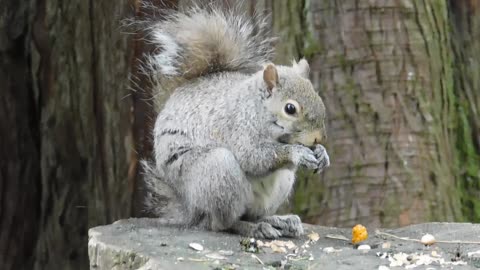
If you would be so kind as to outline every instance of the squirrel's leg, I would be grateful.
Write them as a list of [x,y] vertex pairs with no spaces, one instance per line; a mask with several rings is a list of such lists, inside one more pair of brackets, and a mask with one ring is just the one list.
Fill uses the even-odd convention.
[[177,156],[177,159],[166,166],[170,176],[175,178],[171,185],[175,186],[184,207],[188,225],[202,227],[211,230],[217,231],[229,229],[240,217],[245,212],[248,205],[252,199],[252,193],[251,186],[240,167],[233,154],[229,150],[224,148],[204,147],[195,147]]
[[280,232],[282,236],[291,237],[296,237],[304,233],[300,218],[296,215],[287,215],[283,216],[273,215],[277,210],[281,204],[285,202],[291,192],[295,179],[295,169],[288,168],[284,168],[275,171],[268,175],[261,178],[257,178],[251,179],[253,189],[255,194],[253,207],[248,210],[247,219],[259,222],[267,223]]
[[[296,215],[286,215],[282,216],[276,215],[271,216],[267,216],[261,219],[260,220],[269,224],[281,232],[282,236],[293,237],[297,237],[303,234],[303,227],[300,218]],[[315,171],[320,172],[326,167],[330,165],[329,157],[324,146],[319,144],[315,146],[314,153],[319,162],[318,167]],[[288,186],[288,183],[294,180],[288,179],[288,175],[278,175],[276,178],[276,182],[283,186]],[[278,192],[273,193],[278,195]],[[275,198],[275,195],[270,198]],[[269,205],[272,205],[271,201]],[[274,203],[274,208],[276,205]]]
[[259,238],[277,238],[281,236],[279,231],[274,228],[269,224],[264,222],[254,223],[244,221],[240,221],[240,217],[247,211],[247,207],[250,206],[253,200],[253,194],[251,185],[231,151],[224,148],[195,148],[181,155],[177,164],[171,164],[177,166],[182,186],[185,192],[183,194],[184,208],[190,218],[189,225],[195,225],[215,231],[228,230],[246,236],[251,236]]

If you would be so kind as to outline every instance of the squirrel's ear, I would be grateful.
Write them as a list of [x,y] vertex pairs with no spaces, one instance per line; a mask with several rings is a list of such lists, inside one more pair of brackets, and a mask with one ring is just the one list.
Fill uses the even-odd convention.
[[272,93],[274,87],[276,87],[278,83],[279,79],[278,80],[278,75],[276,67],[272,64],[268,64],[265,68],[263,72],[263,78],[266,84],[267,84],[267,88],[270,94]]
[[309,78],[309,72],[310,70],[308,62],[303,58],[297,64],[294,59],[293,63],[293,67],[299,75],[307,79]]

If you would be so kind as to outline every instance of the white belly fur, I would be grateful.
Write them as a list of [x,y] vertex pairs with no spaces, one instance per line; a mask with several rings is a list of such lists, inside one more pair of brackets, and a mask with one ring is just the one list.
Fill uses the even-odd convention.
[[285,202],[291,192],[295,179],[295,170],[284,168],[286,169],[280,169],[266,176],[259,178],[251,179],[252,186],[254,194],[254,202],[250,214],[257,216],[264,216],[273,215],[281,204]]

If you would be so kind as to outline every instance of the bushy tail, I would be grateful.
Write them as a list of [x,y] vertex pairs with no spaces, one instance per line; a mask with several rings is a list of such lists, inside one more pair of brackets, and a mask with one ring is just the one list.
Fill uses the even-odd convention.
[[156,169],[154,164],[145,160],[144,159],[141,163],[145,188],[145,197],[143,201],[144,211],[144,215],[155,217],[161,217],[164,223],[173,225],[184,223],[183,218],[181,215],[181,206],[176,198],[172,189],[163,181],[163,177],[160,172]]
[[257,16],[238,15],[236,9],[226,11],[213,6],[206,8],[195,7],[184,11],[169,11],[165,19],[156,23],[149,28],[149,40],[158,48],[158,52],[149,56],[147,60],[147,69],[163,86],[163,91],[170,91],[179,84],[168,84],[172,79],[183,82],[209,73],[231,71],[249,72],[258,71],[264,63],[270,62],[273,55],[273,38],[269,37],[269,33],[266,20]]

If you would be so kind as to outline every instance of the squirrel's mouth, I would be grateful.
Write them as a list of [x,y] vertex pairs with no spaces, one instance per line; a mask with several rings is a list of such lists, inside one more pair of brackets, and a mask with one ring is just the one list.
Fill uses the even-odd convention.
[[315,149],[315,145],[306,145],[306,144],[299,141],[291,134],[284,134],[278,138],[278,142],[286,144],[292,144],[301,145],[310,149],[313,150]]
[[273,121],[273,124],[282,129],[285,133],[279,136],[277,139],[278,142],[288,144],[295,144],[302,145],[309,148],[315,147],[310,143],[308,143],[304,140],[303,140],[305,136],[304,136],[303,132],[296,130],[293,131],[293,132],[286,128],[280,125],[279,125],[277,121]]
[[277,138],[278,142],[287,144],[291,144],[291,140],[292,136],[291,134],[285,134],[281,135],[278,139]]

